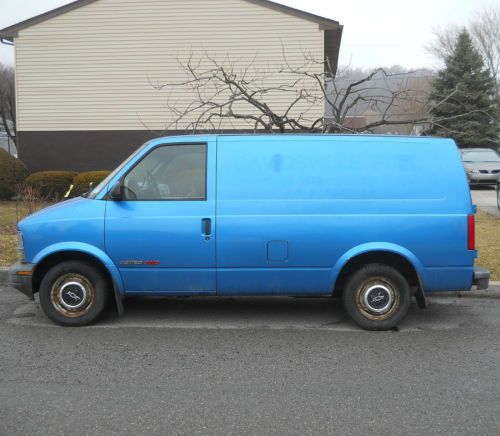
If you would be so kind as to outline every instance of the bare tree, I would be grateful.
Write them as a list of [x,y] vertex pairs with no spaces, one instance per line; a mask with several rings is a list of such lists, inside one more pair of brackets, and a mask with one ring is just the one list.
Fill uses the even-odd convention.
[[[472,37],[475,46],[481,54],[487,67],[496,81],[496,90],[498,95],[500,95],[500,8],[486,8],[474,14],[466,28]],[[433,31],[435,39],[427,48],[427,51],[438,59],[443,60],[451,55],[456,44],[458,36],[464,28],[459,26],[451,25],[444,28],[438,28]]]
[[[186,61],[178,60],[186,80],[168,83],[149,81],[156,90],[167,93],[166,106],[170,113],[164,130],[212,131],[233,130],[277,132],[372,132],[383,126],[414,125],[426,125],[436,120],[431,119],[427,88],[412,89],[410,85],[418,74],[414,72],[393,73],[381,67],[352,80],[353,72],[350,68],[336,71],[327,63],[318,62],[305,54],[300,65],[288,63],[284,54],[281,65],[265,69],[259,68],[251,61],[244,68],[225,58],[223,62],[206,53],[198,59],[192,53]],[[376,111],[377,118],[362,126],[353,126],[352,118],[367,110]],[[179,99],[174,96],[179,95],[184,96]]]
[[489,8],[477,13],[470,24],[470,32],[474,40],[477,47],[480,51],[489,70],[496,81],[496,89],[497,95],[500,95],[500,12],[500,8]]
[[0,63],[0,118],[1,124],[10,139],[16,144],[16,119],[15,96],[15,75],[14,68]]
[[[178,60],[179,65],[186,77],[185,81],[163,84],[150,82],[155,89],[168,91],[167,106],[171,114],[171,119],[165,127],[166,130],[171,128],[197,131],[206,129],[219,131],[224,128],[231,128],[244,125],[246,129],[284,132],[286,130],[305,130],[316,119],[309,114],[320,101],[320,94],[315,87],[315,83],[307,75],[299,74],[285,67],[280,67],[263,71],[256,68],[253,61],[242,67],[227,57],[222,63],[205,53],[196,59],[192,53],[185,62]],[[193,98],[184,108],[180,102],[172,97],[173,93],[178,88],[184,96],[187,92]],[[279,108],[270,104],[274,100],[290,102]],[[309,72],[312,63],[308,59],[302,67]],[[293,110],[300,106],[299,114]]]
[[432,32],[435,39],[425,48],[427,52],[443,63],[445,59],[452,55],[458,36],[463,29],[463,27],[453,25],[449,25],[443,28],[433,28]]
[[331,116],[334,123],[328,130],[344,130],[351,125],[349,121],[352,117],[365,116],[368,120],[364,126],[351,128],[356,132],[360,131],[377,132],[381,127],[394,126],[408,126],[410,131],[415,125],[426,124],[429,120],[429,110],[428,103],[431,87],[422,85],[429,82],[430,71],[406,71],[397,66],[392,68],[379,68],[371,71],[354,73],[349,69],[339,69],[340,73],[331,80],[326,80],[331,92],[325,93],[326,107],[326,114]]

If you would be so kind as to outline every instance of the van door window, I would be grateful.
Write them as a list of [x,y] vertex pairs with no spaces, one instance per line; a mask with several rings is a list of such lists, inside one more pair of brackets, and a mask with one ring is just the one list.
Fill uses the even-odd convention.
[[162,201],[186,200],[197,201],[206,200],[206,170],[207,148],[206,144],[184,144],[182,145],[166,145],[154,149],[139,162],[124,178],[125,194],[125,199],[129,201]]

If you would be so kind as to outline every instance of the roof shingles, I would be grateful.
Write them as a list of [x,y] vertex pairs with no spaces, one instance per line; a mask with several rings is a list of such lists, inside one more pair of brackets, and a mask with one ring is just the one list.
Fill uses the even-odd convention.
[[[68,4],[39,15],[13,25],[0,30],[0,37],[10,40],[17,36],[18,31],[65,13],[100,0],[78,0]],[[338,29],[342,27],[337,21],[323,17],[271,1],[267,0],[242,0],[298,17],[310,21],[317,23],[323,29]]]

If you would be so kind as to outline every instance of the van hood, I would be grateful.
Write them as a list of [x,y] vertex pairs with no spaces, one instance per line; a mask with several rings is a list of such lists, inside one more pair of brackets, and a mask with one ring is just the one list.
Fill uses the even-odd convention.
[[63,219],[74,215],[75,213],[82,205],[95,200],[91,200],[81,197],[77,197],[47,207],[36,212],[26,217],[18,223],[18,228],[22,228],[23,226],[32,224],[36,222],[49,221],[56,219]]
[[20,222],[17,227],[22,232],[26,261],[31,262],[45,249],[58,244],[62,247],[69,246],[74,242],[104,249],[104,224],[106,201],[78,197],[46,208],[27,217]]

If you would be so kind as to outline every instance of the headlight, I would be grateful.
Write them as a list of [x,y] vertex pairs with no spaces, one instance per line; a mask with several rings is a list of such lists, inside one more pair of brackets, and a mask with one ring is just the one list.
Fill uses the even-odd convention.
[[24,249],[24,243],[23,239],[22,232],[18,231],[17,233],[18,237],[17,248],[18,252],[18,256],[20,260],[23,260],[25,256]]
[[476,169],[467,168],[466,170],[467,172],[472,174],[476,174],[480,173],[480,171]]
[[18,238],[17,249],[21,251],[22,250],[24,250],[24,245],[22,233],[23,232],[19,231],[17,232]]

